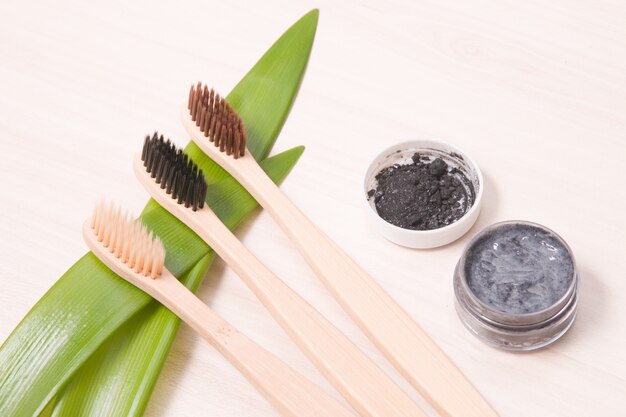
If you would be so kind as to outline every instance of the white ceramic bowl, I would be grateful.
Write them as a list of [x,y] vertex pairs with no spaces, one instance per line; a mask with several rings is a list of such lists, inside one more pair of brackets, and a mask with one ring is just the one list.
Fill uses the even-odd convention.
[[[423,249],[437,247],[450,243],[464,235],[476,221],[480,211],[484,189],[484,182],[482,174],[476,163],[466,154],[457,148],[447,143],[433,140],[414,140],[401,143],[388,148],[378,155],[370,165],[365,175],[364,188],[364,200],[371,218],[374,225],[384,237],[393,242],[406,247]],[[368,198],[368,191],[376,188],[376,175],[383,169],[397,163],[408,163],[416,152],[426,156],[440,157],[450,165],[460,170],[468,177],[474,186],[475,194],[475,201],[471,208],[457,221],[449,225],[434,230],[415,230],[405,229],[394,225],[381,218],[376,211],[373,198]]]

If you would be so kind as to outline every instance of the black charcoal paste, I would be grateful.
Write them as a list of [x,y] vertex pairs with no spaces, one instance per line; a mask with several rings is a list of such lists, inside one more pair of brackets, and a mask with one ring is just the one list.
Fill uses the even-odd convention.
[[488,233],[473,244],[466,255],[465,274],[470,289],[481,301],[502,312],[516,314],[526,314],[538,312],[551,306],[565,295],[574,278],[574,263],[569,251],[555,235],[544,229],[527,224],[509,224]]
[[450,167],[443,159],[430,157],[416,153],[409,164],[396,164],[386,168],[376,175],[377,187],[368,192],[368,197],[373,198],[378,215],[388,222],[404,229],[419,230],[430,230],[440,228],[451,224],[461,218],[473,205],[475,198],[475,191],[472,183],[463,172],[454,167]]

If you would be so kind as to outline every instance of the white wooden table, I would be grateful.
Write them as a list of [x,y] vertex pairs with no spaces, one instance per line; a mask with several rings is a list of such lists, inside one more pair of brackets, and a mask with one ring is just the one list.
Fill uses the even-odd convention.
[[[267,1],[254,4],[243,1],[130,2],[117,0],[98,5],[77,1],[42,2],[4,0],[0,6],[0,254],[0,340],[4,340],[30,308],[85,250],[79,227],[99,197],[113,198],[138,213],[148,197],[133,177],[129,161],[144,134],[159,129],[183,145],[187,140],[178,120],[178,106],[190,82],[202,79],[227,92],[287,27],[312,7],[321,8],[317,39],[301,92],[276,146],[276,152],[303,143],[308,149],[282,188],[319,225],[369,271],[430,334],[474,382],[503,417],[595,416],[618,417],[626,414],[626,189],[624,185],[626,144],[626,3],[606,0],[500,2],[485,0],[463,1]],[[508,354],[483,345],[462,327],[453,307],[452,271],[469,237],[488,224],[508,218],[540,222],[560,233],[572,246],[583,278],[578,320],[569,334],[550,348],[531,354]],[[362,177],[369,162],[379,150],[396,142],[426,135],[450,141],[472,155],[487,175],[484,209],[476,226],[462,240],[437,250],[408,250],[386,242],[369,227],[363,207]],[[226,361],[184,326],[167,362],[148,409],[146,416],[275,416],[269,406]],[[410,390],[337,305],[268,216],[260,212],[239,231],[247,246],[337,325],[405,387]],[[228,320],[302,372],[337,395],[274,322],[241,281],[218,260],[198,295]],[[193,42],[208,32],[214,41],[199,45]],[[199,27],[195,17],[204,16],[210,24]]]

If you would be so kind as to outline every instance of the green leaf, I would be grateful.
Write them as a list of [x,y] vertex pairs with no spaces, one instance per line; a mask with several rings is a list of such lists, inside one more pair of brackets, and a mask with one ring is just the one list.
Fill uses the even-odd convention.
[[[102,346],[97,350],[72,378],[66,387],[60,392],[52,416],[129,416],[142,414],[161,368],[180,323],[176,316],[168,310],[155,302],[151,302],[149,306],[140,311],[135,317],[124,325]],[[214,252],[203,257],[181,280],[196,288],[201,281],[214,258]],[[136,392],[148,392],[146,396],[137,396]],[[162,337],[169,334],[173,337]],[[147,356],[152,360],[144,360]]]
[[[71,410],[82,410],[79,415],[141,415],[178,327],[178,320],[148,296],[114,274],[91,254],[87,254],[66,272],[31,310],[0,348],[0,417],[38,415],[56,395],[55,415],[78,415]],[[249,147],[256,159],[262,159],[270,150],[289,112],[305,70],[315,33],[318,12],[314,10],[303,17],[282,36],[235,88],[229,97],[234,108],[240,112],[249,130]],[[213,256],[208,247],[194,234],[151,200],[142,215],[142,220],[160,235],[168,251],[166,266],[191,288],[197,288]],[[187,150],[203,169],[211,186],[207,201],[229,227],[235,227],[257,206],[252,197],[194,146],[188,145]],[[299,147],[263,161],[261,165],[276,182],[282,179],[301,155],[303,148]],[[107,395],[120,392],[124,378],[134,381],[127,395],[117,404]],[[108,370],[97,364],[102,360],[115,366]],[[76,373],[84,365],[84,372]]]

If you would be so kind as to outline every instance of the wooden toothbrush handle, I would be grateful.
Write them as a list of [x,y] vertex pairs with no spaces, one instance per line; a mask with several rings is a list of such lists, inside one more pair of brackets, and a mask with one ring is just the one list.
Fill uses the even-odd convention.
[[[198,211],[194,221],[205,226],[199,233],[217,252],[224,260],[246,283],[298,346],[333,385],[355,409],[362,417],[426,417],[416,403],[355,345],[341,332],[305,300],[292,290],[252,254],[243,245],[221,222],[211,211]],[[192,228],[198,232],[198,228]]]
[[215,313],[188,290],[174,277],[169,272],[156,279],[164,281],[159,283],[162,302],[216,348],[239,370],[283,417],[318,417],[322,416],[355,417],[355,415],[315,384],[238,331]]
[[310,221],[249,158],[245,158],[238,179],[268,212],[296,245],[315,273],[353,319],[398,370],[443,417],[498,417],[496,412],[449,358],[398,304],[355,262],[339,247]]

